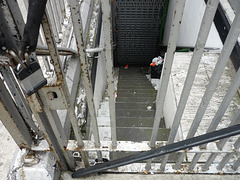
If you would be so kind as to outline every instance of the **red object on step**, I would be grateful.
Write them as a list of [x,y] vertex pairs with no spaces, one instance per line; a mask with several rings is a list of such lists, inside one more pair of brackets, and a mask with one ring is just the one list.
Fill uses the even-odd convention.
[[128,69],[129,65],[127,65],[126,64],[125,69]]

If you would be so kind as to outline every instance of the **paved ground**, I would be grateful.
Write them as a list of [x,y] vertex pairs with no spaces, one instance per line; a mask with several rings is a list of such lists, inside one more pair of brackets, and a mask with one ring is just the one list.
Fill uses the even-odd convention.
[[[148,180],[156,180],[154,179],[161,180],[210,180],[208,179],[215,180],[238,180],[240,179],[240,175],[201,175],[181,174],[156,174],[152,175],[140,174],[104,174],[100,175],[93,175],[88,177],[82,178],[78,178],[75,180],[109,180],[107,179],[116,180],[137,180],[141,179]],[[61,180],[72,180],[71,175],[68,171],[68,173],[64,173],[61,177]]]
[[0,179],[3,180],[7,179],[7,174],[9,170],[10,164],[11,164],[14,153],[17,147],[17,146],[12,138],[6,129],[3,125],[1,121],[0,122],[0,140],[1,144],[0,153]]

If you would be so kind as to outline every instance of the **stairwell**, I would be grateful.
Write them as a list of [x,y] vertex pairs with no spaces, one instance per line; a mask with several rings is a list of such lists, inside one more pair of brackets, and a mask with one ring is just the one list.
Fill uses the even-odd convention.
[[[117,90],[116,109],[117,136],[118,141],[133,141],[137,142],[142,141],[149,141],[151,137],[152,130],[155,113],[156,108],[155,103],[157,92],[154,88],[151,83],[147,78],[146,75],[148,72],[149,67],[131,67],[127,69],[123,68],[119,68],[119,73]],[[159,141],[166,141],[169,133],[169,129],[165,128],[165,124],[164,119],[162,119],[159,128],[157,139]]]

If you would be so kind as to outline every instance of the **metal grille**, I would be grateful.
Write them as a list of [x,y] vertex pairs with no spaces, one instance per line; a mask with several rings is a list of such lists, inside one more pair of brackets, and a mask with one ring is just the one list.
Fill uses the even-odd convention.
[[165,7],[165,0],[116,0],[115,12],[114,13],[115,23],[115,27],[116,47],[115,55],[118,65],[133,64],[149,64],[152,58],[157,55],[157,50],[159,38],[159,31],[162,20],[164,5]]

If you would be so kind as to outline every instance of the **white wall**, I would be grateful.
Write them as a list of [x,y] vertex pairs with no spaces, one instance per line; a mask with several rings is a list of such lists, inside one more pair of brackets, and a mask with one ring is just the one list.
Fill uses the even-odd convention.
[[[201,22],[205,9],[206,5],[204,1],[205,0],[186,0],[183,17],[180,29],[178,41],[177,46],[180,47],[194,47],[195,45],[198,34],[200,28]],[[176,0],[171,0],[170,2],[169,0],[169,5],[167,17],[165,26],[163,42],[164,45],[167,46],[170,32],[170,28],[172,19],[172,15],[175,7],[174,6],[176,2]],[[213,22],[210,32],[206,45],[207,48],[222,48],[222,43],[220,39],[219,35]]]
[[[103,96],[106,88],[106,78],[107,80],[106,73],[106,67],[105,62],[104,55],[103,53],[99,53],[99,55],[97,67],[96,79],[95,83],[94,98],[94,102],[96,111],[98,110],[99,106],[102,101]],[[101,31],[100,47],[104,47],[103,31]]]
[[[165,123],[166,127],[171,129],[174,119],[177,109],[177,105],[175,93],[173,83],[172,76],[170,76],[170,77],[167,90],[165,101],[163,109],[163,113],[165,121]],[[181,134],[180,128],[179,127],[175,140],[179,141],[180,140]]]

